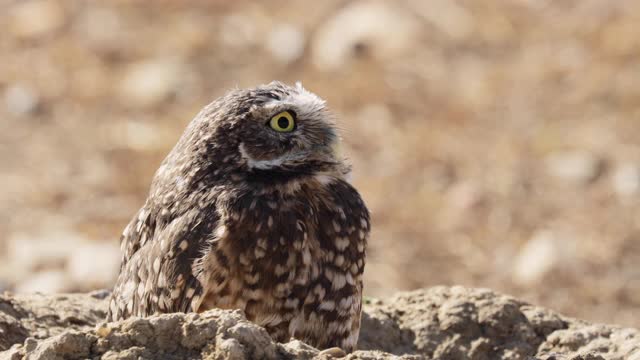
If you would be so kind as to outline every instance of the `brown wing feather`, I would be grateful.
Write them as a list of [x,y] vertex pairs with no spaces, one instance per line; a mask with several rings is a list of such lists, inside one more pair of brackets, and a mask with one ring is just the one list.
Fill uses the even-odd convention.
[[[157,220],[157,215],[143,207],[125,230],[122,239],[123,257],[120,272],[111,298],[107,320],[111,321],[123,319],[133,316],[146,316],[156,313],[192,311],[191,305],[193,300],[201,297],[202,287],[194,275],[193,263],[202,256],[201,251],[205,246],[210,235],[210,229],[215,226],[217,219],[208,219],[204,221],[198,216],[204,212],[192,210],[165,223]],[[216,212],[208,212],[209,216]]]

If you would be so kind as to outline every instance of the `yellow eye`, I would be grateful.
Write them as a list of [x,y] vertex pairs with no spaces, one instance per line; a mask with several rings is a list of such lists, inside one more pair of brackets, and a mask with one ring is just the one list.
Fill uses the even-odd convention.
[[284,111],[279,113],[272,117],[269,123],[270,127],[274,130],[280,132],[290,132],[294,130],[295,125],[294,116],[290,111]]

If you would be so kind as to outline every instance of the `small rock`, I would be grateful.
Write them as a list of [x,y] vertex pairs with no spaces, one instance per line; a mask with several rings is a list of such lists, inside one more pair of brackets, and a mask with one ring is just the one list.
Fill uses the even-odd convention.
[[25,274],[37,269],[61,269],[67,261],[69,250],[73,248],[79,242],[83,240],[77,233],[60,230],[34,236],[20,233],[11,235],[8,239],[7,244],[7,252],[6,257],[15,276],[19,278]]
[[39,96],[30,88],[20,85],[12,85],[7,88],[4,95],[6,107],[9,112],[15,115],[28,115],[34,113],[38,110],[40,103]]
[[97,336],[103,338],[105,338],[111,334],[112,330],[113,329],[106,324],[108,323],[103,323],[96,325],[95,331]]
[[336,70],[346,65],[350,59],[365,51],[380,60],[396,58],[412,49],[415,45],[420,28],[420,24],[416,17],[393,2],[371,1],[361,1],[348,4],[318,29],[312,43],[312,61],[319,68],[325,70]]
[[130,120],[132,121],[120,121],[113,124],[104,124],[104,131],[105,135],[109,140],[111,145],[115,148],[127,148],[139,151],[161,150],[165,148],[167,137],[169,133],[163,129],[159,128],[158,124],[146,121]]
[[595,180],[601,173],[603,169],[603,161],[591,153],[584,151],[567,151],[549,155],[545,160],[547,171],[550,175],[559,179],[581,184],[586,184]]
[[0,293],[2,293],[9,290],[9,285],[6,281],[6,279],[0,279]]
[[310,359],[318,354],[318,350],[310,345],[306,344],[299,340],[292,340],[289,342],[282,345],[289,353],[298,358],[306,358]]
[[127,36],[122,17],[114,10],[106,7],[92,6],[86,9],[74,25],[76,31],[78,35],[87,46],[98,53],[105,55],[115,54],[127,45],[121,41],[122,37]]
[[158,133],[158,129],[151,124],[133,121],[129,121],[124,124],[123,123],[125,136],[123,136],[127,146],[138,151],[161,148],[163,144],[160,140],[162,140]]
[[542,231],[537,233],[521,248],[514,261],[513,268],[513,280],[520,285],[530,285],[543,279],[545,275],[557,266],[560,261],[560,252],[558,240],[552,232],[548,231]]
[[65,272],[60,270],[49,270],[35,273],[27,279],[16,285],[15,292],[20,293],[33,293],[37,292],[46,293],[55,293],[64,292],[69,290],[68,286],[69,282]]
[[621,197],[628,197],[640,193],[640,167],[635,164],[623,164],[617,168],[613,174],[612,179],[613,187],[616,193]]
[[120,250],[115,242],[111,243],[85,243],[72,250],[66,268],[69,278],[73,281],[74,285],[83,290],[107,287],[110,287],[115,281],[117,277],[121,258]]
[[130,65],[124,75],[119,87],[122,101],[133,107],[150,107],[155,106],[166,100],[175,93],[179,86],[183,72],[183,68],[178,63],[168,60],[151,60]]
[[629,356],[628,360],[640,360],[640,349],[637,349],[637,348],[630,351],[630,358]]
[[275,59],[284,64],[289,64],[299,59],[303,55],[305,44],[305,36],[302,30],[290,24],[283,24],[275,27],[271,32],[267,40],[267,48]]
[[8,29],[15,37],[23,39],[31,39],[38,38],[51,33],[63,26],[66,20],[64,10],[58,2],[41,0],[43,1],[22,1],[16,2],[9,10],[9,18]]
[[95,290],[88,293],[88,295],[96,299],[98,299],[102,300],[107,298],[111,295],[111,291],[106,289],[98,289],[100,290]]
[[222,20],[220,34],[222,43],[227,46],[237,48],[246,48],[255,45],[257,42],[257,30],[253,20],[251,17],[241,14],[232,14],[227,16]]
[[32,337],[28,337],[30,338],[25,339],[24,346],[25,350],[28,351],[34,351],[37,347],[38,343],[36,339]]
[[338,347],[333,347],[320,351],[318,355],[321,356],[328,356],[331,358],[341,358],[346,356],[346,354],[344,350]]
[[231,360],[241,360],[246,358],[242,344],[237,340],[232,338],[223,340],[217,347],[216,352],[217,358],[223,358]]

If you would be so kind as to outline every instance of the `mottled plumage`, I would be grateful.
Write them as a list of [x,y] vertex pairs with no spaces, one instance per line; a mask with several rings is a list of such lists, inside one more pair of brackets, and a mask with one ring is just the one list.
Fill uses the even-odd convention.
[[[320,348],[340,347],[347,351],[354,351],[359,332],[366,243],[370,228],[368,211],[358,193],[346,180],[349,168],[336,152],[339,139],[330,114],[321,99],[298,85],[294,87],[275,82],[253,89],[232,91],[205,107],[188,126],[182,137],[155,174],[147,201],[123,232],[121,243],[123,255],[120,273],[110,303],[108,319],[115,320],[157,313],[203,311],[214,307],[243,310],[249,320],[265,327],[274,339],[287,342],[292,336]],[[287,132],[275,131],[273,126],[290,125],[287,120],[274,117],[286,111],[295,121],[294,129]],[[270,120],[280,122],[270,127]]]

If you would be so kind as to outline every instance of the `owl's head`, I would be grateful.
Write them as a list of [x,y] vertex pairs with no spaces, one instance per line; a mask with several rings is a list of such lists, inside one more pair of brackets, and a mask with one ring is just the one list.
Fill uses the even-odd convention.
[[235,175],[249,180],[266,182],[283,181],[310,175],[329,175],[342,176],[349,171],[338,151],[339,137],[332,116],[325,106],[325,101],[303,88],[301,84],[290,86],[277,81],[254,88],[234,90],[205,107],[189,126],[173,153],[179,157],[197,159],[201,171],[217,174],[216,178]]

